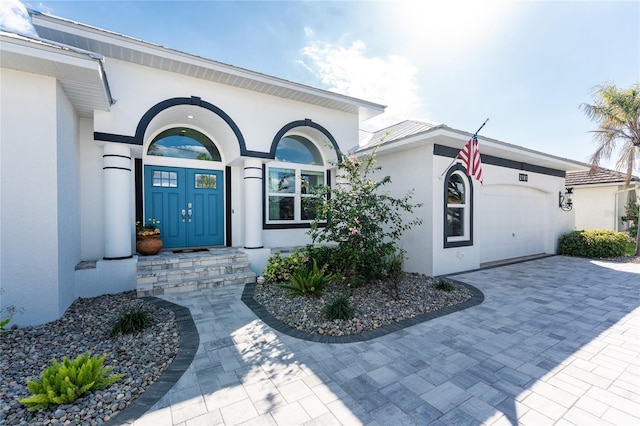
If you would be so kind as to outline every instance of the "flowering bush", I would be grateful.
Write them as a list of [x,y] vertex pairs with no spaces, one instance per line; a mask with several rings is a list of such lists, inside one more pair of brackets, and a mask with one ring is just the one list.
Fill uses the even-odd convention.
[[317,195],[316,218],[312,223],[309,233],[314,242],[332,242],[338,245],[334,259],[338,260],[341,266],[339,273],[351,280],[354,285],[377,279],[392,279],[388,271],[394,266],[390,263],[398,256],[403,257],[404,253],[398,248],[397,243],[403,232],[422,223],[420,218],[409,218],[421,204],[410,204],[413,190],[401,198],[395,198],[381,189],[392,180],[388,175],[377,181],[371,176],[381,168],[376,166],[375,154],[379,145],[366,155],[361,158],[351,155],[347,156],[337,165],[339,178],[345,181],[333,187],[321,186],[315,191]]
[[143,224],[139,221],[136,222],[136,230],[138,236],[147,236],[160,235],[160,230],[157,225],[161,223],[158,219],[149,218]]

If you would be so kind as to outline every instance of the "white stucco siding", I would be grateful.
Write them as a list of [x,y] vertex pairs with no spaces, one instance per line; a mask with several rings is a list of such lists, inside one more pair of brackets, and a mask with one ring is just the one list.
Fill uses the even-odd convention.
[[[358,119],[357,115],[292,101],[281,98],[178,74],[132,64],[110,58],[106,64],[106,68],[112,93],[117,102],[109,112],[95,111],[95,131],[100,132],[133,136],[140,119],[151,107],[162,101],[173,98],[195,96],[220,108],[234,121],[244,136],[247,151],[255,151],[268,152],[275,135],[282,127],[291,122],[308,118],[327,129],[339,143],[343,151],[357,144],[358,138]],[[227,141],[216,141],[223,146]],[[227,158],[227,162],[232,162],[235,158]]]
[[[478,217],[474,212],[474,241],[473,245],[457,247],[444,248],[444,243],[445,179],[443,175],[451,163],[452,159],[447,157],[437,156],[433,156],[433,193],[431,209],[433,218],[432,229],[433,259],[433,266],[431,275],[435,276],[475,269],[479,266],[479,256],[480,252],[479,247],[476,241],[477,237],[477,231]],[[472,183],[474,190],[474,202],[475,204],[481,195],[478,189],[481,185],[473,179]]]
[[408,272],[424,273],[428,275],[432,275],[432,258],[433,254],[432,231],[433,216],[432,212],[433,178],[432,145],[428,144],[409,150],[397,152],[381,152],[377,154],[378,165],[383,168],[375,174],[377,180],[386,175],[391,176],[391,183],[381,188],[397,198],[401,198],[408,194],[410,190],[414,190],[410,204],[424,204],[415,210],[413,214],[402,212],[403,221],[407,222],[417,218],[422,219],[423,223],[406,231],[398,242],[398,247],[406,251],[404,270]]
[[80,156],[79,165],[81,178],[79,182],[80,210],[81,260],[95,260],[104,257],[104,200],[103,167],[103,148],[94,142],[93,133],[93,122],[88,119],[81,119],[79,124],[80,140],[79,146]]
[[1,228],[0,235],[0,285],[2,289],[2,308],[12,305],[25,311],[15,315],[14,322],[22,326],[42,323],[58,318],[59,313],[58,300],[58,211],[56,207],[58,198],[57,174],[58,156],[57,148],[56,95],[57,89],[55,79],[6,69],[2,69],[0,76],[1,97],[0,148],[1,152],[0,175],[1,194],[0,205]]
[[57,137],[57,188],[58,198],[57,202],[58,230],[58,278],[59,292],[58,297],[59,315],[62,315],[75,298],[74,269],[80,259],[80,234],[79,169],[79,137],[78,118],[71,103],[58,82],[56,99],[57,101],[56,125]]
[[[591,229],[604,229],[615,230],[615,225],[616,217],[615,192],[619,190],[618,186],[602,186],[600,187],[574,187],[574,197],[575,227],[580,230]],[[622,209],[620,215],[624,214],[624,209]]]

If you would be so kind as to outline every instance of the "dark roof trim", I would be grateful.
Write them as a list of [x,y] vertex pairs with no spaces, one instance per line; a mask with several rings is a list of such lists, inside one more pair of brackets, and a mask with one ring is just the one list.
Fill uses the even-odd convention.
[[[564,171],[535,165],[523,162],[519,162],[489,155],[481,154],[481,163],[512,169],[527,171],[540,174],[565,178],[566,172]],[[451,158],[456,158],[460,150],[454,148],[436,144],[434,144],[434,155]]]

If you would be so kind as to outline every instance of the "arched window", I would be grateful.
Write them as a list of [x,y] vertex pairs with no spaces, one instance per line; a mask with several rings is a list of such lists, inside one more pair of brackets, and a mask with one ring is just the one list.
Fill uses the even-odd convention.
[[151,156],[158,156],[209,161],[221,161],[221,156],[219,151],[213,142],[206,136],[197,130],[186,128],[173,128],[164,131],[157,135],[152,142],[147,150],[147,154]]
[[317,146],[307,138],[297,135],[288,135],[279,140],[275,153],[275,160],[267,165],[266,194],[266,225],[286,225],[307,224],[316,218],[314,188],[324,184],[326,180],[326,171],[323,158]]
[[293,135],[283,137],[277,145],[275,157],[276,161],[315,165],[323,166],[324,162],[318,149],[313,142],[301,136]]
[[448,172],[446,176],[444,192],[444,248],[455,247],[472,245],[472,236],[473,232],[472,225],[472,202],[473,198],[472,189],[472,185],[463,166],[459,164],[455,164]]

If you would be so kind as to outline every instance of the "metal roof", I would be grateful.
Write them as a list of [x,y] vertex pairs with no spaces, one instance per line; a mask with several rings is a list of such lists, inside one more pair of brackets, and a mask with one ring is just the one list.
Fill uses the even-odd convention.
[[[378,153],[410,149],[415,146],[432,143],[459,149],[472,137],[473,133],[449,127],[443,124],[407,120],[365,136],[361,135],[360,140],[367,143],[357,148],[355,152],[361,152],[369,150],[379,143],[387,135]],[[573,160],[560,157],[483,136],[478,136],[481,155],[487,155],[565,171],[579,171],[588,169],[587,165]]]
[[413,120],[405,120],[398,123],[374,132],[368,132],[361,129],[360,138],[360,149],[366,149],[375,145],[382,141],[389,142],[420,133],[440,125],[435,123],[417,121]]
[[97,53],[112,58],[209,81],[336,110],[357,114],[361,122],[383,113],[386,108],[382,105],[285,80],[197,56],[102,29],[32,10],[29,10],[34,28],[41,37]]

